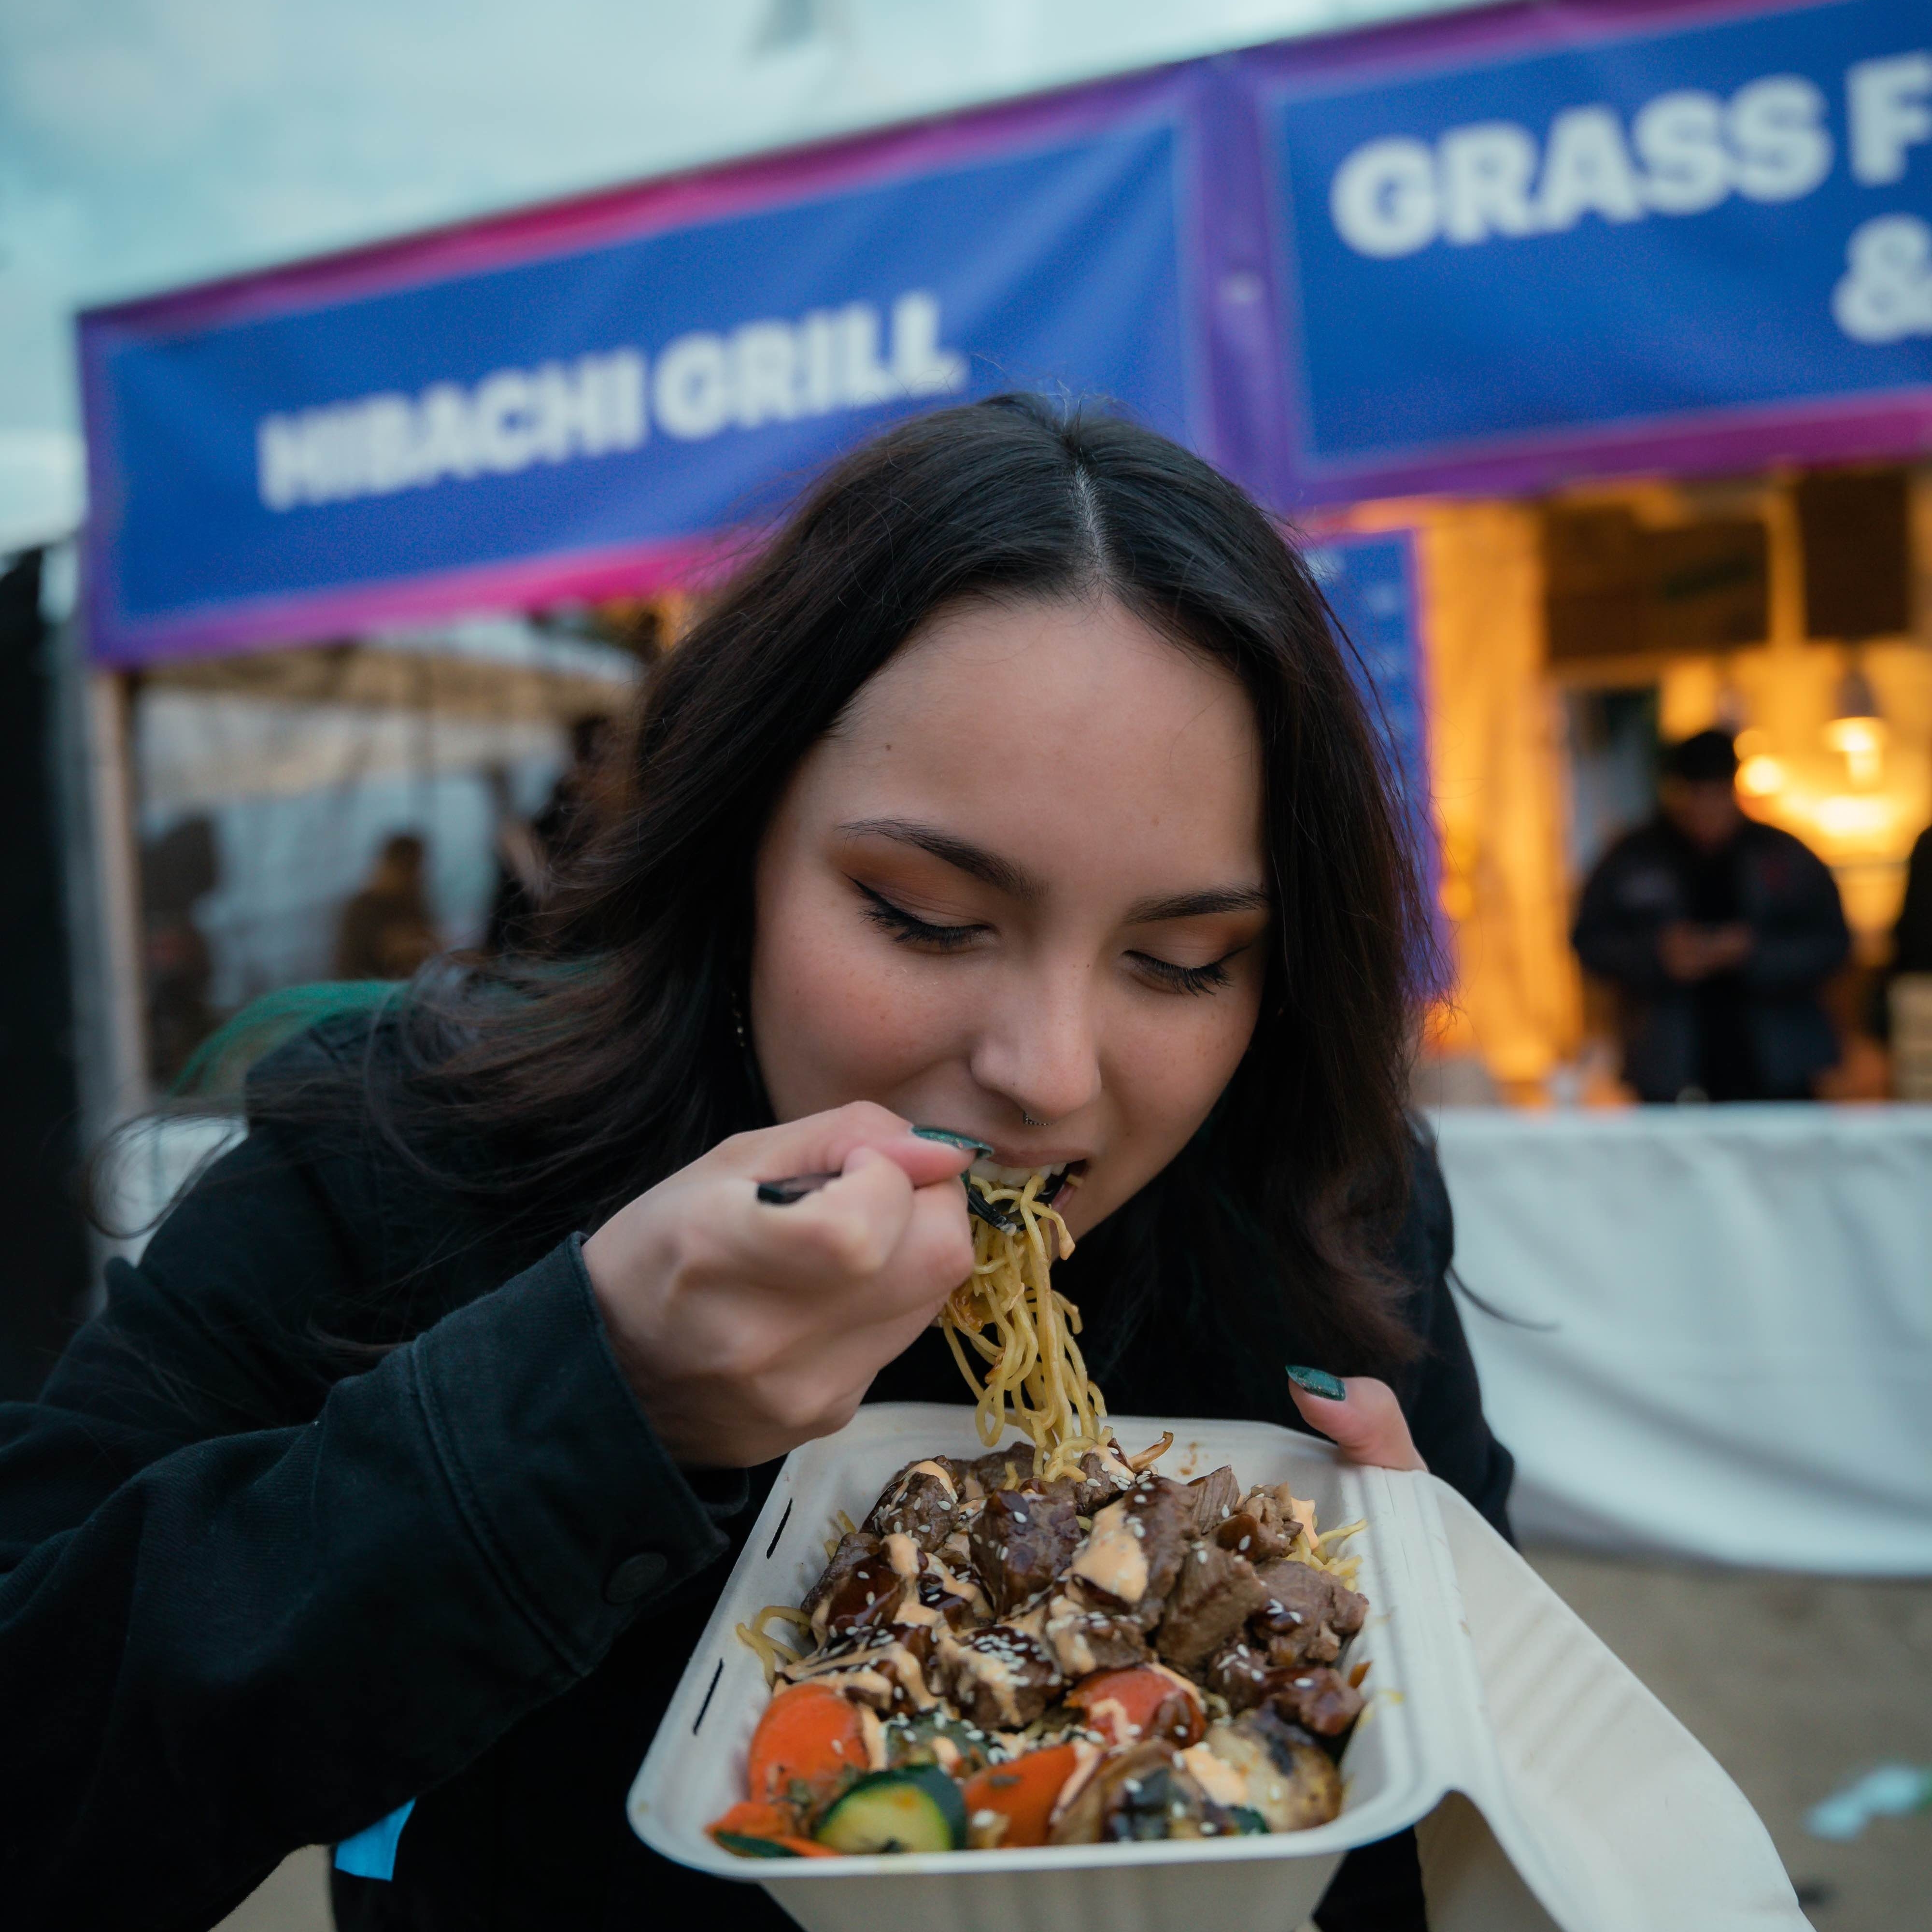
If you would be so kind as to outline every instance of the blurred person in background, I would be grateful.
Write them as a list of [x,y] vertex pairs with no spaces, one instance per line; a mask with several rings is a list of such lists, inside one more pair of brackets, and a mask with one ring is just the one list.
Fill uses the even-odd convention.
[[214,1030],[219,1017],[208,1000],[214,967],[209,947],[194,918],[194,906],[220,884],[220,860],[213,823],[205,814],[183,819],[144,845],[140,857],[148,1036],[151,1078],[164,1088],[182,1072],[196,1048]]
[[1823,984],[1848,957],[1850,940],[1835,884],[1826,866],[1794,836],[1746,818],[1736,796],[1736,752],[1727,734],[1706,730],[1666,749],[1657,817],[1618,840],[1598,862],[1585,888],[1572,939],[1583,967],[1619,990],[1624,1078],[1645,1102],[1786,1100],[1813,1098],[1816,1082],[1838,1059],[1838,1040],[1819,996]]
[[342,980],[398,980],[407,979],[442,947],[428,908],[424,886],[425,842],[418,834],[400,832],[386,838],[368,883],[344,907],[338,929],[334,976]]
[[1932,974],[1932,826],[1919,834],[1908,862],[1906,890],[1900,915],[1894,931],[1894,952],[1889,969],[1890,976],[1902,974]]
[[571,730],[572,756],[542,809],[528,823],[511,814],[502,817],[497,835],[500,869],[484,946],[492,955],[532,950],[538,943],[542,916],[550,900],[556,880],[584,850],[598,822],[614,774],[611,749],[616,724],[608,715],[592,715],[574,720]]

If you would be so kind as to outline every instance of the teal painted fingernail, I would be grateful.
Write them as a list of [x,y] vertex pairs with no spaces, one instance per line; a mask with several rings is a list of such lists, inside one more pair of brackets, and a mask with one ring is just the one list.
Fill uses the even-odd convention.
[[972,1136],[940,1127],[929,1126],[914,1126],[910,1130],[915,1136],[965,1150],[970,1150],[981,1156],[991,1158],[995,1151],[992,1146]]
[[1286,1367],[1286,1373],[1295,1384],[1310,1394],[1326,1400],[1346,1400],[1347,1390],[1341,1380],[1328,1372],[1312,1367],[1291,1365]]

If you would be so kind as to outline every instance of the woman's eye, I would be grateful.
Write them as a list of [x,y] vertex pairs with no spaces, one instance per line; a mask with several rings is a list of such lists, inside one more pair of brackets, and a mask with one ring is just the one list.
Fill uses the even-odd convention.
[[1191,994],[1203,994],[1214,992],[1230,983],[1226,964],[1232,954],[1202,967],[1187,967],[1140,952],[1129,955],[1138,970],[1166,990]]
[[986,928],[978,924],[942,925],[924,920],[900,908],[872,889],[855,880],[854,883],[863,900],[866,916],[900,942],[942,951],[955,950],[969,944]]

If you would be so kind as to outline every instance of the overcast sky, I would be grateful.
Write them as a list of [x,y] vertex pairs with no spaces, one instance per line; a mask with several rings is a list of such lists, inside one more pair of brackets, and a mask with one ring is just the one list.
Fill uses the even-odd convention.
[[1470,4],[1468,0],[13,0],[0,7],[0,548],[12,547],[34,523],[70,521],[80,500],[70,316],[82,307],[724,156],[1233,45]]

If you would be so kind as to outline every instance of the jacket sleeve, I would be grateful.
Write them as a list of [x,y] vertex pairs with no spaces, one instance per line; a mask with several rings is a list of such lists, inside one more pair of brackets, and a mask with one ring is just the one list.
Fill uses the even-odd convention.
[[1622,904],[1618,886],[1626,863],[1623,848],[1616,846],[1600,862],[1585,884],[1571,937],[1573,946],[1586,971],[1635,993],[1652,993],[1670,984],[1662,966],[1658,945],[1663,922],[1656,914],[1633,910]]
[[1850,937],[1837,885],[1828,868],[1809,849],[1792,839],[1789,855],[1797,875],[1797,885],[1770,920],[1756,930],[1744,973],[1749,985],[1769,994],[1813,991],[1843,964],[1850,950]]
[[[0,1886],[13,1926],[206,1927],[296,1846],[346,1838],[457,1771],[518,1718],[586,1676],[624,1628],[724,1551],[717,1516],[667,1458],[619,1372],[592,1299],[575,1239],[345,1379],[319,1379],[304,1405],[290,1337],[264,1332],[268,1291],[328,1270],[329,1228],[298,1170],[265,1152],[255,1136],[194,1191],[158,1232],[140,1267],[112,1268],[108,1309],[76,1337],[38,1402],[0,1408],[0,1694],[8,1742],[0,1757]],[[264,1426],[262,1412],[307,1408],[297,1418]]]
[[1395,1384],[1415,1444],[1432,1473],[1458,1491],[1505,1538],[1514,1540],[1507,1508],[1514,1470],[1514,1459],[1492,1432],[1483,1410],[1480,1382],[1454,1294],[1454,1222],[1448,1192],[1431,1142],[1418,1140],[1411,1206],[1400,1250],[1403,1272],[1414,1285],[1409,1305],[1410,1322],[1424,1341],[1423,1352]]

